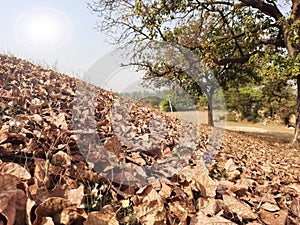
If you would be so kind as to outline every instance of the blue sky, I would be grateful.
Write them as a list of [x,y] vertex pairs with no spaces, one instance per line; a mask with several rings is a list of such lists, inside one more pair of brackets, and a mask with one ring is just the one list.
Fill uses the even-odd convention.
[[[1,31],[0,40],[0,52],[12,54],[18,57],[25,58],[43,65],[47,65],[51,67],[55,67],[61,72],[71,75],[82,74],[100,57],[109,52],[112,48],[109,44],[105,42],[106,36],[95,30],[95,26],[97,19],[96,15],[92,15],[85,1],[63,0],[11,0],[0,2],[0,27]],[[51,31],[47,31],[39,25],[46,22]],[[41,13],[48,16],[48,18],[42,18]]]
[[[99,86],[109,90],[120,91],[127,89],[139,80],[142,74],[138,74],[131,71],[115,70],[115,65],[111,65],[100,59],[113,50],[113,47],[107,43],[108,37],[95,29],[97,19],[97,15],[93,14],[87,6],[87,1],[61,0],[11,0],[7,1],[0,1],[0,52],[10,54],[36,63],[45,67],[46,66],[71,76],[82,77],[96,61],[98,65],[100,77],[97,79],[98,74],[93,74]],[[103,67],[112,67],[112,74],[104,74],[101,67],[104,62]]]
[[[74,72],[83,73],[98,58],[110,51],[111,47],[105,41],[106,37],[94,29],[97,18],[96,15],[92,15],[87,6],[85,1],[57,0],[28,0],[24,1],[20,0],[11,0],[9,1],[1,1],[0,4],[1,11],[0,16],[0,26],[2,35],[0,37],[0,51],[6,53],[10,53],[16,56],[32,60],[39,63],[51,66],[56,66],[59,71],[70,74]],[[59,22],[63,26],[58,30],[60,37],[55,37],[56,41],[49,43],[45,40],[27,40],[32,37],[27,37],[24,33],[33,32],[34,27],[30,28],[30,24],[25,24],[26,20],[34,19],[39,20],[39,11],[47,14],[50,18]],[[38,30],[39,24],[34,24]],[[24,29],[24,25],[29,27]],[[45,35],[51,36],[51,33]],[[47,49],[47,44],[50,48]]]

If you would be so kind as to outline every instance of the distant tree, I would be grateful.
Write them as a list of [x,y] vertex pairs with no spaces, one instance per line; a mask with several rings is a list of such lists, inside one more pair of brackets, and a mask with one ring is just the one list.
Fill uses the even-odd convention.
[[[229,79],[226,73],[221,73],[235,66],[238,70],[242,66],[257,63],[261,60],[268,63],[262,65],[261,72],[268,76],[276,57],[284,56],[282,63],[282,70],[278,77],[286,75],[288,79],[295,79],[297,83],[297,121],[296,130],[293,142],[297,141],[300,128],[300,68],[299,64],[300,54],[300,0],[287,1],[287,5],[291,7],[291,11],[286,16],[281,10],[280,6],[282,2],[275,0],[226,0],[222,1],[212,0],[138,0],[103,0],[91,2],[90,7],[94,12],[99,13],[102,18],[99,28],[113,35],[114,43],[132,44],[134,45],[142,43],[146,44],[150,41],[167,41],[184,47],[199,54],[199,58],[203,59],[208,67],[215,70],[213,74],[223,79],[223,74]],[[153,73],[156,67],[152,64],[143,65]],[[174,76],[179,71],[167,67],[170,70]],[[168,74],[164,72],[156,75]],[[183,76],[179,80],[185,80]],[[237,83],[242,79],[236,79]],[[202,91],[210,93],[208,90]]]

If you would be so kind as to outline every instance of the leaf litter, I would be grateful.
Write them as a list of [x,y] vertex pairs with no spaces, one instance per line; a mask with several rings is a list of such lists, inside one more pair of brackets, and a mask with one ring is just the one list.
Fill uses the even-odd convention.
[[[120,97],[112,93],[51,70],[47,70],[23,60],[8,55],[0,55],[0,160],[0,224],[16,225],[59,224],[143,224],[147,225],[170,224],[258,224],[299,225],[300,171],[299,146],[291,146],[238,132],[210,128],[202,124],[198,131],[193,124],[182,122],[145,106]],[[207,144],[211,131],[224,133],[219,145]]]

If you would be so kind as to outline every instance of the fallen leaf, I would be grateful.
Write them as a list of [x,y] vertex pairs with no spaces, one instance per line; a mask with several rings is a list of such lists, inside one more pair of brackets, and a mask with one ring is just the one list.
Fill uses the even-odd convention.
[[84,187],[85,186],[81,185],[76,189],[71,189],[66,191],[65,196],[68,199],[73,203],[77,205],[78,206],[80,206],[83,201],[84,195]]
[[25,168],[18,164],[10,162],[4,162],[0,163],[0,174],[8,174],[13,175],[21,179],[30,179],[31,177],[31,175]]
[[224,218],[218,215],[217,215],[210,217],[207,216],[202,212],[201,211],[197,213],[197,216],[192,218],[190,222],[190,225],[225,225],[236,225],[236,223],[231,222],[231,221]]
[[35,211],[36,218],[33,224],[34,225],[39,225],[41,222],[43,217],[52,217],[54,221],[55,224],[60,224],[60,220],[61,212],[66,208],[75,206],[76,208],[76,205],[69,200],[64,198],[54,197],[50,197],[44,201],[39,205],[38,206]]
[[260,209],[259,214],[259,216],[264,223],[268,225],[275,225],[273,224],[280,225],[285,225],[287,221],[288,213],[288,211],[280,210],[282,211],[274,212],[269,212],[263,209]]
[[112,212],[90,212],[85,222],[84,221],[84,225],[119,225],[119,223],[116,218],[116,213]]
[[270,212],[275,212],[280,210],[280,209],[277,205],[269,203],[270,202],[266,202],[262,204],[261,207],[263,209]]
[[294,199],[293,199],[291,203],[291,210],[292,212],[295,216],[300,218],[300,199],[299,197]]
[[122,152],[123,154],[122,146],[120,142],[117,137],[112,137],[110,138],[109,138],[105,141],[104,146],[106,150],[114,154],[119,158],[121,154]]
[[8,136],[7,132],[1,131],[0,132],[0,144],[4,143],[8,138]]
[[42,222],[41,220],[41,225],[55,225],[52,218],[50,217],[43,217]]
[[[21,179],[17,177],[9,174],[2,174],[0,177],[0,213],[6,217],[7,221],[7,225],[13,225],[15,222],[16,214],[17,210],[18,210],[25,213],[26,208],[25,207],[26,202],[27,198],[23,190],[17,188],[17,184],[21,183]],[[23,221],[20,222],[25,222],[25,216]]]
[[201,191],[202,196],[205,197],[215,197],[216,194],[217,184],[218,186],[217,182],[216,182],[209,177],[208,169],[204,168],[203,169],[197,168],[195,172],[193,169],[193,178],[195,182],[195,184],[199,191]]
[[228,195],[223,195],[224,204],[228,207],[231,212],[236,214],[241,221],[244,219],[256,219],[257,217],[257,215],[253,213],[253,212],[249,206],[233,197]]
[[72,222],[76,220],[76,221],[81,220],[79,221],[84,221],[87,216],[85,210],[81,208],[77,208],[76,206],[71,206],[63,209],[60,215],[60,224],[72,224]]
[[138,205],[133,206],[134,210],[136,213],[137,217],[141,223],[147,225],[151,225],[163,223],[166,219],[166,215],[164,206],[163,201],[158,193],[153,189],[152,185],[149,185],[141,189],[136,193],[140,203],[136,204]]
[[181,223],[185,223],[186,219],[187,219],[188,213],[185,207],[184,207],[179,203],[181,202],[176,201],[174,202],[172,202],[168,204],[169,208],[169,211],[175,215],[179,220]]
[[62,151],[59,151],[53,155],[52,158],[51,162],[53,165],[70,166],[71,164],[72,157],[70,156],[66,153]]

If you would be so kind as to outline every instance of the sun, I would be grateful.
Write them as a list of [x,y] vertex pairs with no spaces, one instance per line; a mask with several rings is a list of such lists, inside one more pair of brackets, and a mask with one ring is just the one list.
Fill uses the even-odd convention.
[[55,50],[63,46],[70,38],[72,32],[72,28],[70,20],[64,13],[58,10],[51,8],[41,7],[43,8],[36,8],[28,10],[19,15],[15,22],[14,27],[14,31],[16,40],[23,46],[29,49],[44,51],[50,51]]

